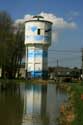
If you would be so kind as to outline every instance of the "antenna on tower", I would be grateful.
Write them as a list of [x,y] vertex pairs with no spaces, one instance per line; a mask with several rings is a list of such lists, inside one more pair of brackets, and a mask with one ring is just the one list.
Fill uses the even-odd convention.
[[43,19],[45,17],[41,16],[33,16],[33,18],[37,18],[37,20]]

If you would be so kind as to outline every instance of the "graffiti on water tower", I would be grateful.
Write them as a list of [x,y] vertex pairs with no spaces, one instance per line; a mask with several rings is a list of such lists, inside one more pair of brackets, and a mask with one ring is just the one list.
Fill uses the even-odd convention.
[[36,30],[38,29],[37,26],[32,26],[31,29],[32,32],[38,31]]
[[44,36],[40,35],[36,35],[35,37],[34,35],[34,40],[36,41],[40,41],[44,40]]
[[33,32],[37,31],[38,27],[36,26],[28,26],[27,25],[26,30]]
[[26,41],[30,41],[28,42],[32,41],[36,41],[40,42],[43,41],[47,41],[48,42],[49,41],[49,37],[48,36],[38,35],[33,36],[29,35],[31,36],[26,35],[25,37]]
[[27,57],[28,56],[30,58],[39,57],[43,58],[41,57],[47,57],[48,55],[47,51],[43,50],[45,51],[41,50],[34,50],[36,51],[32,50],[29,50],[28,53]]
[[[30,44],[30,40],[32,43],[34,41],[39,42],[44,41],[48,42],[50,39],[50,35],[46,34],[48,35],[37,34],[38,30],[39,29],[41,29],[39,27],[35,26],[28,26],[26,29],[26,31],[30,32],[29,31],[33,33],[31,34],[30,35],[28,34],[25,35],[25,40],[28,41],[29,41]],[[51,31],[51,29],[48,29],[44,31],[45,33]],[[34,35],[32,34],[34,33],[36,32],[36,34]]]

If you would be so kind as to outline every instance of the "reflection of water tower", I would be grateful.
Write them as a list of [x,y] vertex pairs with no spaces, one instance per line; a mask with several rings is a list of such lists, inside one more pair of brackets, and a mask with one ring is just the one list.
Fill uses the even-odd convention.
[[29,73],[32,78],[34,78],[40,77],[41,78],[47,78],[48,74],[48,48],[51,44],[51,33],[52,23],[48,21],[43,20],[43,17],[39,16],[35,16],[34,15],[33,20],[26,21],[25,24],[25,37],[26,53],[26,62],[25,62],[26,64],[25,69],[26,67],[26,71],[29,77]]
[[26,114],[30,115],[28,114],[32,115],[32,116],[37,114],[42,115],[43,111],[45,116],[46,110],[46,106],[47,92],[47,86],[42,85],[36,86],[38,85],[28,85],[30,86],[26,86],[26,88],[24,100],[24,110],[25,114]]
[[33,125],[28,123],[33,123],[35,125],[41,125],[41,124],[43,121],[43,117],[47,119],[48,118],[46,114],[47,97],[47,86],[41,85],[29,85],[27,86],[26,84],[25,88],[26,86],[25,90],[26,88],[24,96],[24,109],[23,120],[23,124],[21,125]]

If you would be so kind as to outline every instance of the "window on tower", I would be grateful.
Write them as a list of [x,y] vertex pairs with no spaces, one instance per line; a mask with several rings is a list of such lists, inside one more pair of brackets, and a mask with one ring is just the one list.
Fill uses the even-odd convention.
[[37,34],[40,35],[40,29],[38,29]]

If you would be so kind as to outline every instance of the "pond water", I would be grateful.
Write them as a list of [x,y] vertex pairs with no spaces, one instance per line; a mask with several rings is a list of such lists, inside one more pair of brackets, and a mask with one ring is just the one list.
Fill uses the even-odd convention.
[[57,88],[56,85],[50,84],[46,85],[26,84],[21,83],[23,84],[11,84],[6,86],[8,87],[0,87],[0,125],[57,125],[56,120],[56,119],[59,115],[59,110],[61,103],[62,103],[67,100],[67,94],[62,90]]

